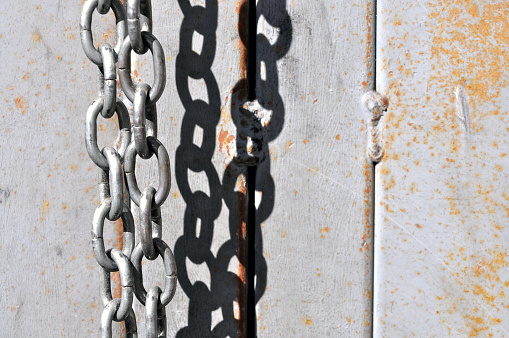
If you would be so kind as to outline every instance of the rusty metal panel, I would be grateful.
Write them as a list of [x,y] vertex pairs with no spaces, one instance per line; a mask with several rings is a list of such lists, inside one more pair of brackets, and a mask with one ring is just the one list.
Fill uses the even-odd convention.
[[[3,101],[0,152],[3,160],[0,172],[0,259],[4,262],[0,280],[3,290],[0,295],[2,327],[2,336],[98,336],[100,322],[99,269],[91,250],[90,235],[93,212],[98,202],[96,169],[86,153],[84,139],[86,109],[96,96],[96,68],[85,56],[80,46],[78,24],[83,1],[43,1],[0,2],[0,43],[2,50],[0,93]],[[163,238],[175,252],[180,272],[177,293],[168,308],[168,335],[209,336],[213,330],[235,336],[244,330],[240,320],[243,305],[242,254],[238,238],[242,234],[245,187],[238,168],[230,163],[234,151],[235,131],[230,112],[245,76],[244,53],[238,33],[242,2],[189,1],[191,5],[205,7],[207,11],[185,14],[177,2],[154,1],[154,33],[162,43],[167,59],[167,86],[159,105],[159,138],[166,145],[172,161],[172,185],[169,201],[163,208]],[[104,17],[94,14],[95,42],[114,41],[114,15]],[[145,285],[162,285],[163,279],[161,261],[146,262]],[[140,164],[140,183],[157,185],[156,162],[152,159],[149,164]],[[117,126],[110,121],[100,120],[100,144],[114,144]],[[151,62],[142,57],[133,59],[134,74],[151,83]],[[121,226],[108,223],[107,246],[115,245]],[[210,69],[189,77],[201,65],[188,61],[193,50]],[[141,337],[145,314],[136,306]],[[211,241],[206,247],[194,237],[207,237]],[[114,336],[120,336],[123,328],[118,324],[114,329]],[[198,110],[192,105],[195,100],[203,100]],[[118,280],[114,294],[120,295]],[[195,215],[205,215],[200,223]],[[192,166],[197,160],[204,167]],[[207,147],[208,151],[200,152],[199,147]],[[196,197],[196,191],[203,191],[202,196]],[[198,202],[210,200],[207,205]]]
[[389,107],[383,119],[385,147],[383,161],[376,166],[375,241],[374,335],[378,337],[427,336],[432,337],[459,336],[508,337],[509,307],[506,294],[509,286],[508,237],[508,139],[508,48],[507,40],[509,8],[506,1],[434,1],[379,1],[377,33],[377,90],[389,97]]
[[372,263],[372,219],[371,215],[372,167],[365,154],[367,114],[361,100],[364,91],[371,88],[373,78],[372,21],[373,1],[266,1],[258,0],[258,53],[260,73],[256,98],[272,108],[274,135],[269,139],[270,157],[258,168],[257,179],[258,212],[257,217],[258,232],[257,245],[263,256],[257,256],[258,336],[263,337],[285,336],[326,337],[370,336],[372,326]]

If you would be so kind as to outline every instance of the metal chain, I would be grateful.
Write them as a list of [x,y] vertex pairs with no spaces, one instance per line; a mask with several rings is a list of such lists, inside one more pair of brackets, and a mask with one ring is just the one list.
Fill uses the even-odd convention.
[[[150,0],[125,0],[125,8],[120,0],[87,0],[84,4],[80,22],[81,42],[86,55],[99,69],[98,83],[99,87],[99,96],[89,107],[86,118],[86,145],[89,156],[100,169],[100,204],[94,214],[92,234],[92,246],[95,257],[102,269],[101,280],[101,297],[104,308],[101,318],[101,337],[112,337],[112,321],[125,321],[127,337],[137,337],[136,317],[133,308],[133,293],[146,308],[146,337],[166,337],[166,319],[165,308],[174,296],[177,283],[175,258],[172,251],[162,239],[161,205],[165,202],[170,190],[170,163],[168,153],[163,145],[157,138],[157,116],[156,103],[161,96],[165,86],[166,74],[164,52],[160,43],[152,33],[152,8]],[[114,48],[106,43],[95,48],[92,35],[92,16],[95,9],[103,16],[112,10],[115,16],[117,40]],[[152,53],[154,68],[154,84],[139,83],[134,85],[131,75],[131,51],[144,55],[149,49]],[[158,159],[159,185],[157,189],[150,186],[141,191],[136,180],[136,155],[149,160],[154,154]],[[97,119],[99,114],[108,119],[117,115],[120,132],[118,148],[106,147],[100,150],[97,141]],[[165,273],[165,288],[153,287],[147,292],[143,284],[142,257],[152,260],[162,257]],[[105,219],[114,221],[120,218],[123,225],[123,250],[105,248],[103,233]],[[119,80],[124,94],[133,104],[133,128],[126,107],[117,97],[117,67]],[[110,272],[119,271],[122,290],[121,298],[112,298]],[[130,207],[131,201],[138,206],[140,215],[139,231],[142,236],[135,246],[135,224]]]

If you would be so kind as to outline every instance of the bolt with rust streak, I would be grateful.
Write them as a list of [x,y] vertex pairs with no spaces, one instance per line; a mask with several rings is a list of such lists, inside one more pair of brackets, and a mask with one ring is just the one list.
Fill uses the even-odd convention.
[[385,96],[373,90],[364,94],[363,99],[364,104],[370,113],[370,119],[368,123],[368,132],[369,130],[368,138],[367,153],[368,157],[373,163],[377,163],[381,161],[383,157],[383,138],[380,121],[384,113],[388,107],[388,98]]
[[265,156],[266,140],[267,128],[270,124],[270,120],[273,112],[266,109],[256,100],[244,103],[240,108],[240,125],[237,126],[237,144],[236,161],[249,166],[253,166],[257,165],[264,160]]

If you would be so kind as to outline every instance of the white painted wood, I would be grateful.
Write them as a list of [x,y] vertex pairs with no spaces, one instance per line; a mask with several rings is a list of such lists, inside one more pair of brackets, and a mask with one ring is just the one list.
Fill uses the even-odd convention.
[[[266,287],[258,303],[258,337],[288,336],[317,337],[340,337],[367,336],[371,335],[372,301],[371,181],[372,169],[365,156],[367,115],[361,100],[364,91],[370,88],[372,78],[371,1],[321,1],[258,1],[259,33],[269,40],[273,47],[264,49],[263,37],[258,38],[258,52],[262,61],[274,60],[272,49],[285,51],[285,45],[290,44],[288,52],[280,58],[277,54],[277,73],[268,71],[261,75],[257,89],[258,99],[273,107],[275,114],[284,114],[284,122],[270,128],[283,128],[270,143],[270,162],[266,161],[258,170],[258,190],[262,202],[258,209],[258,220],[261,224],[261,236],[257,244],[264,254],[256,261],[261,271],[266,264]],[[284,21],[285,16],[289,16],[289,22]]]
[[[0,168],[0,260],[4,262],[1,275],[0,314],[2,336],[98,336],[101,311],[99,291],[99,268],[91,251],[90,238],[92,216],[97,203],[97,169],[86,153],[84,142],[85,116],[87,107],[96,97],[96,68],[85,56],[80,45],[78,24],[83,1],[67,1],[14,2],[0,2],[0,43],[2,50],[0,93],[3,102],[0,152],[3,164]],[[184,16],[177,2],[153,1],[154,19],[154,34],[161,40],[167,59],[167,86],[159,105],[159,137],[169,152],[172,164],[172,190],[163,208],[163,238],[173,250],[178,238],[183,235],[183,222],[186,205],[175,178],[175,164],[183,161],[174,155],[180,141],[184,109],[175,82],[176,57],[179,52],[180,31]],[[216,135],[212,138],[203,138],[202,143],[213,147],[212,167],[222,183],[225,169],[234,152],[234,130],[229,113],[233,87],[242,78],[241,53],[237,26],[240,4],[236,2],[219,2],[217,14],[205,12],[200,18],[218,24],[212,39],[202,40],[204,49],[215,42],[212,69],[218,89],[216,98],[219,102],[212,111],[218,119],[205,122]],[[220,301],[238,297],[242,284],[226,295],[241,268],[236,257],[221,272],[186,259],[189,277],[192,283],[202,281],[206,287],[214,289],[214,304],[203,302],[198,322],[190,322],[196,313],[189,314],[189,298],[179,284],[174,300],[167,308],[169,337],[188,326],[197,335],[207,336],[222,320],[228,321],[228,330],[242,329],[232,320],[239,315],[234,303],[224,304]],[[237,220],[224,202],[219,201],[218,208],[210,214],[213,221],[213,241],[210,251],[215,257],[231,236],[229,225]],[[96,13],[93,21],[98,35],[96,42],[113,41],[113,16],[109,15],[106,21]],[[162,266],[160,261],[146,263],[145,285],[163,284]],[[102,119],[99,138],[102,144],[114,143],[116,124]],[[142,185],[150,182],[158,184],[154,161],[149,164],[139,162]],[[211,103],[201,79],[190,81],[191,97]],[[202,172],[190,176],[190,189],[204,191],[211,195],[209,184]],[[134,64],[142,80],[151,83],[151,63],[138,59]],[[113,246],[118,234],[114,224],[107,227],[108,246]],[[144,314],[137,305],[140,337],[144,337]],[[194,4],[213,8],[213,2],[190,1]],[[121,326],[114,324],[114,336],[121,336]],[[230,194],[230,208],[240,196]],[[220,199],[224,198],[223,185],[218,186]],[[199,53],[199,37],[192,44]],[[194,139],[200,142],[199,129]]]
[[506,295],[509,284],[509,264],[507,260],[508,216],[508,106],[507,16],[509,12],[506,1],[378,1],[377,78],[378,90],[389,97],[389,108],[384,118],[385,157],[376,168],[375,245],[375,287],[374,336],[381,337],[425,336],[432,337],[460,336],[503,337],[508,336],[509,309]]

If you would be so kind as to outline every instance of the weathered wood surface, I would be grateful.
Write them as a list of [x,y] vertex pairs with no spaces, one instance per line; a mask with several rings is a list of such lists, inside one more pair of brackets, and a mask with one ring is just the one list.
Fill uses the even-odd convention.
[[424,336],[433,337],[460,336],[502,337],[509,336],[509,309],[507,294],[509,283],[508,240],[508,135],[508,48],[507,40],[509,8],[506,1],[378,1],[377,63],[377,89],[389,97],[389,108],[385,116],[385,157],[376,168],[375,304],[374,335],[380,337]]
[[258,316],[258,336],[263,337],[287,336],[318,337],[332,336],[339,337],[369,336],[371,332],[372,306],[371,290],[372,286],[372,221],[371,217],[372,169],[365,156],[367,114],[361,100],[364,91],[370,88],[372,79],[372,1],[316,1],[258,1],[258,58],[264,63],[257,87],[257,98],[273,111],[274,121],[271,125],[270,157],[258,170],[258,194],[261,202],[258,208],[258,221],[261,229],[257,243],[264,256],[258,262],[257,283],[263,283],[265,287],[257,306]]
[[[97,202],[97,169],[86,153],[84,135],[86,108],[96,97],[96,67],[85,56],[80,46],[78,24],[83,1],[22,1],[14,4],[4,0],[0,5],[0,42],[2,49],[0,92],[3,101],[0,151],[3,164],[0,171],[0,258],[4,263],[0,279],[2,287],[0,315],[2,336],[98,336],[101,311],[99,291],[99,267],[95,261],[90,244],[91,221]],[[175,252],[180,270],[178,291],[167,309],[169,336],[204,336],[224,332],[233,336],[245,330],[238,320],[243,301],[242,256],[237,238],[241,231],[245,188],[241,180],[230,182],[238,176],[233,165],[225,172],[234,152],[234,126],[229,111],[234,94],[232,90],[245,75],[242,59],[243,49],[237,32],[241,2],[190,1],[193,5],[206,7],[207,11],[184,14],[178,3],[153,1],[154,33],[162,43],[167,59],[167,86],[159,105],[159,138],[166,147],[172,160],[172,186],[170,195],[163,208],[163,238]],[[96,42],[114,41],[113,15],[102,17],[95,13]],[[163,280],[161,261],[146,263],[145,285],[161,285]],[[158,184],[155,159],[146,164],[139,160],[141,184]],[[116,122],[100,120],[100,144],[115,144]],[[145,62],[143,58],[134,58],[134,67],[143,81],[152,82],[151,61]],[[116,245],[119,226],[108,223],[106,234],[109,246]],[[145,335],[143,330],[144,312],[136,305],[141,337]],[[191,49],[202,55],[202,59],[191,59]],[[114,336],[120,336],[122,328],[118,325],[114,327]],[[196,198],[195,191],[204,191],[211,201],[205,196]],[[207,176],[199,166],[192,166],[197,161],[207,169]],[[114,280],[115,294],[119,296],[118,280]],[[205,218],[195,227],[196,215]],[[210,87],[207,93],[205,74]],[[193,240],[197,235],[203,241]]]

